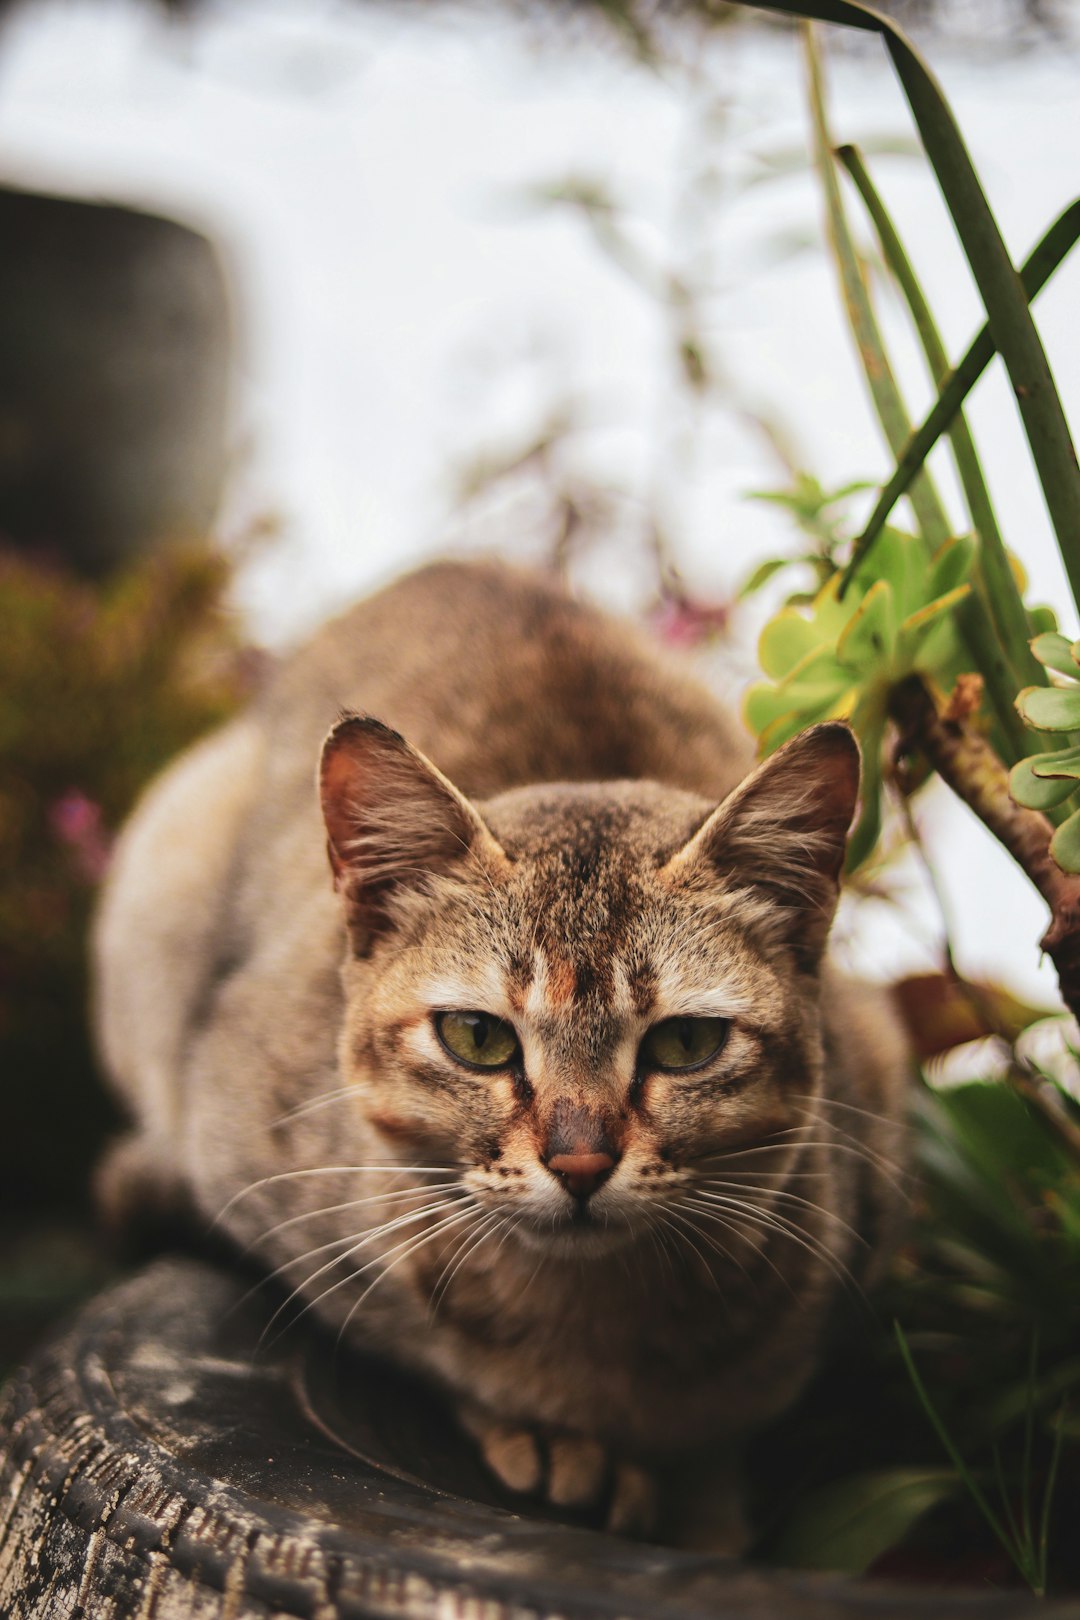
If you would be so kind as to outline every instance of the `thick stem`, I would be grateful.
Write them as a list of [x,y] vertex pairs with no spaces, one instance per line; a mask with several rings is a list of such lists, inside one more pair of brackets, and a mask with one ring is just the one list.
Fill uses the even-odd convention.
[[1040,943],[1054,962],[1063,999],[1074,1016],[1080,1019],[1080,877],[1062,871],[1050,855],[1049,844],[1054,828],[1043,814],[1017,805],[1009,794],[1007,770],[984,736],[966,719],[940,712],[920,676],[910,676],[893,690],[889,709],[900,730],[905,743],[920,749],[948,785],[978,816],[1021,867],[1051,908],[1051,922]]

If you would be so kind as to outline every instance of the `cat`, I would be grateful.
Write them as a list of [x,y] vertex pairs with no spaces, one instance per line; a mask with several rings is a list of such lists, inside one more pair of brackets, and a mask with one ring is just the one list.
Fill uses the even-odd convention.
[[183,1200],[294,1292],[293,1307],[440,1386],[503,1487],[571,1509],[594,1507],[612,1531],[735,1551],[747,1542],[737,1474],[744,1441],[797,1397],[815,1367],[838,1294],[872,1276],[899,1222],[908,1055],[885,994],[839,978],[824,958],[859,781],[859,749],[845,724],[817,724],[755,768],[743,730],[707,690],[636,630],[573,600],[546,578],[496,563],[441,562],[400,580],[330,624],[277,670],[253,708],[181,757],[149,791],[119,840],[95,933],[97,1025],[105,1066],[136,1124],[100,1177],[109,1208]]

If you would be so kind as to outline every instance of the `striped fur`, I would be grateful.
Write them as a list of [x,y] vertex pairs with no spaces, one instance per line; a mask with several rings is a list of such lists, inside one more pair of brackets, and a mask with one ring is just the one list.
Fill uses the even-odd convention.
[[[287,1290],[279,1319],[308,1312],[343,1338],[411,1367],[446,1390],[502,1483],[601,1513],[612,1528],[731,1548],[744,1538],[734,1468],[745,1438],[792,1401],[816,1364],[834,1307],[878,1266],[901,1209],[905,1055],[884,997],[835,978],[823,958],[858,781],[857,749],[845,727],[819,726],[752,771],[744,738],[711,696],[624,627],[570,601],[545,581],[493,565],[438,565],[406,579],[334,623],[285,665],[247,720],[175,768],[124,834],[97,935],[102,1048],[135,1127],[101,1178],[114,1209],[153,1193],[183,1197]],[[690,1016],[725,1021],[715,1054],[693,1070],[667,1073],[644,1059],[646,1035],[660,1021]],[[460,1063],[439,1037],[440,1013],[478,1011],[513,1028],[517,1052],[498,1070]]]

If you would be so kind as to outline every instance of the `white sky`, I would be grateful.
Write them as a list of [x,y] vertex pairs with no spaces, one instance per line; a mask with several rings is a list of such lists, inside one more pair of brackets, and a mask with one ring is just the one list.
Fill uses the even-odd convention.
[[[585,425],[567,452],[569,464],[626,492],[618,539],[581,567],[582,584],[615,606],[639,606],[650,575],[635,529],[635,499],[657,499],[688,578],[707,595],[723,595],[761,557],[797,541],[783,516],[744,497],[782,476],[763,439],[722,408],[691,417],[672,383],[670,330],[659,307],[599,252],[579,217],[525,206],[525,189],[575,176],[596,180],[633,206],[635,238],[652,253],[709,268],[706,343],[747,404],[782,423],[803,464],[828,484],[882,476],[888,467],[843,326],[830,268],[819,250],[780,251],[819,232],[819,199],[805,167],[767,184],[750,184],[760,155],[799,153],[806,143],[802,64],[792,36],[723,33],[693,74],[655,74],[600,46],[540,53],[523,29],[488,18],[307,0],[218,0],[194,31],[167,25],[149,5],[53,2],[16,11],[0,35],[0,179],[171,211],[221,242],[236,292],[240,342],[235,391],[235,473],[223,527],[261,511],[278,515],[284,533],[242,577],[238,599],[264,640],[285,641],[385,576],[464,534],[455,511],[456,476],[477,452],[524,442],[559,404],[573,400]],[[1080,187],[1080,59],[1066,46],[1005,61],[942,49],[934,59],[1011,249],[1019,259]],[[951,903],[961,966],[993,973],[1046,1000],[1054,977],[1035,962],[1043,907],[966,813],[940,793],[922,812]],[[1034,596],[1057,603],[1067,630],[1077,633],[1054,546],[1004,380],[987,377],[970,410],[1004,531],[1030,571]],[[978,303],[931,178],[918,161],[886,156],[874,168],[956,354],[978,323]],[[864,142],[910,135],[903,98],[882,51],[833,51],[829,76],[836,137]],[[1080,261],[1064,269],[1038,303],[1039,321],[1071,419],[1080,423]],[[874,909],[858,926],[851,954],[878,973],[928,964],[935,912],[918,894],[903,926]],[[931,398],[899,312],[884,313],[914,413]],[[522,555],[521,514],[509,508],[502,548]]]

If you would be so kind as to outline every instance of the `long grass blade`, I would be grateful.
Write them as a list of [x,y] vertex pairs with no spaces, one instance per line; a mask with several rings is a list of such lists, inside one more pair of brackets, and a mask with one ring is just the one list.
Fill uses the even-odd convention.
[[[820,56],[812,31],[806,27],[805,41],[815,160],[823,186],[830,243],[839,274],[845,306],[879,422],[893,455],[898,457],[911,434],[911,422],[885,348],[847,218],[839,185],[838,165],[827,120]],[[1031,752],[1032,744],[1013,704],[1018,685],[1005,659],[985,601],[973,592],[956,619],[972,659],[983,676],[1001,735],[994,737],[1011,764]],[[953,533],[947,514],[925,467],[911,481],[909,493],[920,530],[934,551],[943,546]],[[841,582],[841,595],[851,571],[849,567]]]
[[992,337],[1008,371],[1074,600],[1080,607],[1080,472],[1070,431],[1041,341],[1016,272],[959,129],[941,89],[902,31],[887,17],[854,0],[744,0],[754,7],[879,33],[888,50],[985,307]]
[[[839,275],[846,310],[880,426],[894,455],[899,453],[910,434],[910,420],[885,348],[842,199],[825,104],[820,55],[809,28],[805,35],[807,68],[815,158],[824,193],[829,240]],[[921,531],[934,550],[945,544],[954,530],[926,470],[922,468],[911,484],[910,496]]]
[[952,1463],[987,1524],[1002,1547],[1024,1577],[1034,1586],[1021,1546],[1010,1535],[1008,1530],[994,1511],[977,1481],[969,1470],[931,1399],[915,1364],[905,1336],[899,1322],[894,1322],[894,1331],[905,1366],[920,1403]]
[[[958,611],[961,621],[986,614],[995,630],[997,642],[1008,661],[1013,690],[1026,685],[1048,683],[1047,673],[1030,652],[1028,619],[1004,544],[972,435],[962,411],[957,411],[948,431],[971,522],[981,541],[976,562],[976,585],[981,603],[969,599]],[[906,301],[935,386],[941,388],[949,372],[948,356],[928,302],[898,233],[856,147],[841,146],[836,154],[860,193],[876,232],[883,256]]]
[[[933,408],[908,441],[887,484],[882,489],[872,514],[855,542],[848,572],[859,565],[880,533],[897,501],[906,493],[914,477],[941,436],[947,431],[953,419],[997,352],[988,324],[984,324],[955,368],[949,372]],[[1020,270],[1020,280],[1029,303],[1037,297],[1080,239],[1080,199],[1075,200],[1061,213],[1039,241]]]

